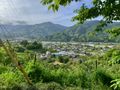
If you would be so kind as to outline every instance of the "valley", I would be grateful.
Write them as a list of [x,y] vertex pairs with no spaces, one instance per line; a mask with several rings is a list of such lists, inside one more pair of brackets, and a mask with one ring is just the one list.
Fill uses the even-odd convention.
[[120,0],[0,0],[0,90],[120,90]]

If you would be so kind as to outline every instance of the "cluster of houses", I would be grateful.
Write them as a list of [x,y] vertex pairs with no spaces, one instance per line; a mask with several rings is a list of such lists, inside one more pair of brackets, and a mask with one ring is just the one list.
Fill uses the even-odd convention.
[[102,54],[114,46],[115,45],[103,44],[89,43],[60,43],[56,42],[52,43],[54,42],[50,43],[51,42],[44,44],[44,48],[45,47],[49,49],[51,48],[52,49],[56,51],[57,52],[51,53],[53,52],[48,51],[44,54],[41,55],[40,58],[47,58],[51,56],[68,56],[72,58],[75,58],[79,56],[87,56],[85,55],[89,56],[93,55],[93,56],[97,54],[98,52],[98,54]]
[[52,53],[48,51],[47,50],[46,54],[42,54],[41,53],[40,58],[45,59],[52,56],[56,57],[61,56],[68,56],[72,58],[76,58],[78,56],[75,52],[71,51],[70,52],[64,51],[63,51]]

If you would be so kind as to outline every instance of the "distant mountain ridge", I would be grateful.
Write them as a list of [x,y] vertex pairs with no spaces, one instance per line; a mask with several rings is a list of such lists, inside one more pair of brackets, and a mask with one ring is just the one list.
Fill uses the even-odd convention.
[[[120,41],[120,37],[114,39],[114,41],[112,38],[112,40],[108,38],[108,34],[107,34],[103,32],[99,33],[95,36],[92,36],[88,34],[93,31],[94,31],[99,22],[99,21],[95,20],[97,21],[88,21],[82,24],[78,24],[70,27],[63,26],[58,24],[50,23],[52,22],[47,22],[39,24],[30,25],[26,24],[20,24],[16,25],[10,24],[0,24],[0,38],[15,39],[37,39],[47,41],[58,41],[67,42],[71,41],[84,42],[104,42],[113,41],[111,42],[116,41]],[[115,22],[111,24],[106,27],[105,29],[116,27],[120,27],[120,22]]]
[[[49,41],[75,41],[79,42],[80,41],[85,42],[89,41],[90,42],[101,42],[116,41],[111,39],[110,40],[107,33],[103,32],[98,33],[96,36],[90,36],[89,33],[95,30],[96,27],[99,23],[99,21],[95,20],[97,21],[88,21],[82,24],[78,24],[71,27],[69,27],[64,31],[53,35],[47,36],[46,35],[46,40]],[[103,29],[107,29],[115,27],[120,27],[120,22],[115,22],[111,24],[110,24],[106,27]],[[116,38],[116,40],[118,40],[120,39],[120,38]]]
[[6,35],[8,38],[21,38],[25,39],[23,38],[27,39],[40,38],[44,38],[46,36],[61,32],[62,32],[68,27],[57,24],[54,24],[50,22],[46,22],[44,23],[32,25],[25,25],[27,24],[23,25],[18,25],[4,24],[5,25],[1,24],[0,27],[0,38],[5,38]]

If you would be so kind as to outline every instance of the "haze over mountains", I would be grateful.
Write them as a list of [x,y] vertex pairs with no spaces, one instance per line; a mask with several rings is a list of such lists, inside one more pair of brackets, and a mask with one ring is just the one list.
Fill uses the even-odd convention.
[[[54,24],[50,22],[47,22],[39,24],[32,25],[28,25],[24,23],[25,24],[19,24],[15,25],[11,24],[3,24],[5,25],[1,24],[0,27],[0,38],[17,39],[37,39],[49,41],[102,41],[100,42],[107,41],[105,42],[110,41],[112,40],[109,40],[108,35],[103,32],[95,36],[91,36],[90,37],[89,32],[95,31],[94,30],[99,22],[100,21],[89,21],[82,24],[76,25],[69,27],[63,26],[58,24]],[[109,26],[105,29],[110,28],[111,28],[120,26],[120,22],[115,22],[115,23],[108,25]],[[118,40],[119,42],[119,38],[118,38],[114,40],[111,41],[113,41]]]
[[0,38],[6,38],[4,37],[8,38],[21,39],[35,39],[33,38],[38,39],[40,38],[41,39],[49,35],[52,35],[56,33],[63,32],[67,27],[61,25],[50,23],[52,22],[47,22],[45,23],[38,24],[32,25],[26,25],[28,24],[23,25],[19,24],[20,25],[6,24],[1,24],[0,31]]

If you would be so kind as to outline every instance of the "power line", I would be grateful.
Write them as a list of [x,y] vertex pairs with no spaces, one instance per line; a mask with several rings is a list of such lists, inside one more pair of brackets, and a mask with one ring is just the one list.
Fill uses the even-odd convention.
[[[8,15],[9,18],[9,15],[11,15],[12,14],[13,16],[15,15],[17,17],[19,15],[20,16],[24,15],[20,11],[18,11],[18,9],[15,7],[15,3],[11,0],[11,2],[8,2],[9,7],[14,11],[12,12],[9,11],[5,8],[5,9],[8,12],[8,14],[10,14]],[[4,30],[4,32],[7,32],[11,38],[13,37],[14,38],[15,37],[16,38],[17,35],[18,37],[22,37],[22,33],[16,34],[14,32],[11,32],[8,30],[8,27],[4,25],[1,26],[3,27]],[[33,21],[33,19],[29,16],[28,17],[30,20]],[[23,12],[25,12],[26,13],[26,11],[24,11],[24,9],[23,9]],[[25,3],[24,0],[23,0],[23,3]],[[4,36],[7,37],[7,35]],[[13,14],[15,14],[13,15]],[[14,13],[13,13],[14,12]],[[6,34],[6,33],[5,33]]]

